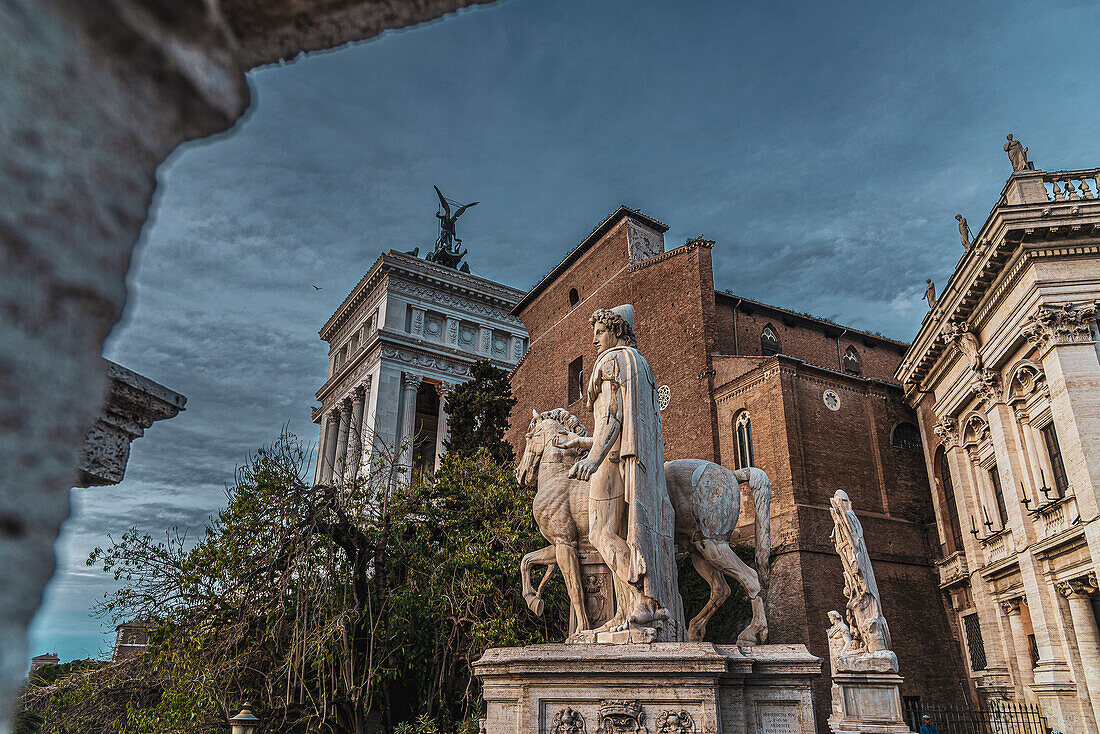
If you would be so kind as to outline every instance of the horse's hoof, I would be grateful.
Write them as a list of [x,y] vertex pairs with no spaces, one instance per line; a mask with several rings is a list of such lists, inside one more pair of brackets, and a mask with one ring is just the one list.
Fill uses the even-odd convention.
[[537,616],[542,616],[544,612],[545,606],[544,600],[540,597],[534,597],[528,601],[529,609]]
[[689,642],[702,642],[706,632],[694,628],[689,627],[688,634]]

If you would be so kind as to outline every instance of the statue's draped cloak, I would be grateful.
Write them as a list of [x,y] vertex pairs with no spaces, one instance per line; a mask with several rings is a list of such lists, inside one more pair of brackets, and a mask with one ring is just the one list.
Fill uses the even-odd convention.
[[674,549],[674,511],[668,493],[664,471],[663,440],[656,382],[650,365],[636,348],[620,346],[605,350],[596,361],[588,387],[588,401],[590,409],[598,397],[604,381],[613,381],[622,403],[622,424],[617,453],[613,450],[607,459],[619,462],[619,472],[623,480],[627,510],[625,539],[631,550],[631,575],[628,581],[637,586],[640,579],[642,592],[669,611],[671,642],[683,638],[685,627],[682,600],[679,594]]

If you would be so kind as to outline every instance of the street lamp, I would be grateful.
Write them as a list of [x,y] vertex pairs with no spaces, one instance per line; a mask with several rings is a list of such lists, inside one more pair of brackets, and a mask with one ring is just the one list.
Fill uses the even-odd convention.
[[231,726],[231,734],[253,734],[259,719],[253,715],[250,709],[250,704],[244,703],[241,712],[228,720]]

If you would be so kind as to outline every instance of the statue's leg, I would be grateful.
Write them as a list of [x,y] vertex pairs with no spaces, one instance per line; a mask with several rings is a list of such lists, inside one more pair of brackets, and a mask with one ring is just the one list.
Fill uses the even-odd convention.
[[708,621],[727,599],[730,593],[730,588],[722,573],[696,552],[691,552],[690,557],[693,565],[700,575],[708,584],[711,591],[709,599],[700,612],[690,622],[688,632],[688,641],[702,641],[706,632],[706,628]]
[[561,569],[564,578],[577,626],[577,630],[590,630],[590,623],[586,611],[583,582],[577,548],[566,543],[557,543],[555,549],[557,564]]
[[589,539],[611,571],[614,580],[615,594],[615,615],[601,629],[614,629],[625,624],[633,605],[634,591],[627,581],[631,570],[630,548],[621,534],[625,523],[626,507],[621,480],[617,468],[610,462],[604,462],[590,480],[589,523]]
[[763,601],[760,595],[761,587],[756,572],[736,555],[725,541],[705,540],[697,545],[700,553],[706,561],[723,573],[735,579],[745,590],[750,600],[753,615],[749,625],[738,636],[737,644],[743,648],[766,642],[768,630]]
[[544,603],[540,596],[534,592],[530,577],[531,567],[536,564],[548,566],[546,576],[552,571],[556,556],[554,546],[547,546],[539,550],[526,554],[521,560],[520,567],[522,590],[523,596],[530,610],[540,617],[544,610]]

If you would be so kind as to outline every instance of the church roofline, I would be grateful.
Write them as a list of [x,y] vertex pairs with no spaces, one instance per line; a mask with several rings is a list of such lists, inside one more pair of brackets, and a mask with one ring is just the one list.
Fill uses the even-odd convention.
[[735,308],[742,308],[743,303],[756,310],[773,313],[776,317],[819,328],[825,331],[828,338],[838,338],[840,334],[834,336],[831,332],[846,332],[865,341],[878,342],[904,350],[910,346],[908,343],[833,322],[823,318],[793,311],[746,298],[724,291],[716,291],[716,298],[731,300],[736,300]]
[[620,205],[615,211],[604,220],[556,265],[550,272],[537,282],[533,288],[516,304],[511,313],[518,316],[519,312],[532,303],[535,298],[583,254],[589,247],[600,239],[624,218],[629,217],[636,219],[645,225],[663,234],[669,229],[667,225],[640,212],[624,205]]

